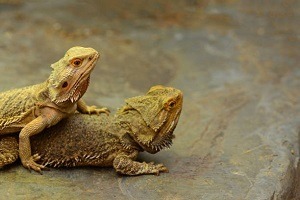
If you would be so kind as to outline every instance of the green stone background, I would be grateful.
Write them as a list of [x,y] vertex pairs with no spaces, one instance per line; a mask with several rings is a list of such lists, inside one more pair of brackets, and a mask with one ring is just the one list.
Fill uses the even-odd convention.
[[159,199],[170,200],[193,199],[215,200],[266,199],[300,199],[297,166],[299,155],[300,101],[300,41],[299,17],[300,13],[300,1],[294,0],[239,1],[231,0],[125,0],[87,0],[83,1],[61,0],[42,1],[32,0],[0,0],[0,91],[42,82],[50,75],[50,64],[61,58],[67,49],[76,45],[93,47],[101,53],[101,59],[93,73],[90,86],[84,98],[90,104],[107,106],[113,111],[122,105],[125,98],[145,93],[151,85],[161,84],[180,88],[184,94],[184,106],[180,121],[175,132],[176,138],[172,147],[155,155],[142,154],[139,159],[164,163],[171,171],[167,174],[131,177],[117,175],[112,168],[88,168],[62,169],[47,171],[42,175],[30,173],[17,163],[0,171],[0,199]]

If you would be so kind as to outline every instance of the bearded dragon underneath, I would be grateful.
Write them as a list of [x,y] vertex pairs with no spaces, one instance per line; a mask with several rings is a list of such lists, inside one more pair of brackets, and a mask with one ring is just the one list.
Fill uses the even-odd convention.
[[[170,146],[174,137],[173,132],[178,122],[182,107],[183,96],[180,90],[171,87],[155,86],[150,89],[146,95],[130,98],[126,100],[126,105],[122,108],[112,117],[105,115],[89,115],[75,114],[63,120],[58,124],[43,131],[44,133],[32,137],[33,152],[41,155],[41,163],[46,166],[58,167],[89,166],[113,166],[118,173],[130,175],[149,174],[158,174],[161,172],[167,172],[168,170],[163,164],[159,164],[140,162],[135,161],[139,152],[145,151],[154,154],[161,150]],[[16,138],[7,136],[1,140],[0,147],[6,151],[0,157],[0,163],[6,160],[6,165],[8,159],[11,164],[17,159],[17,148],[18,144]]]
[[35,162],[41,157],[37,155],[31,156],[31,152],[30,137],[41,132],[45,129],[54,125],[64,118],[72,114],[77,110],[82,113],[92,113],[109,112],[104,108],[99,109],[94,106],[87,106],[81,98],[87,89],[91,73],[94,68],[99,57],[99,53],[92,48],[74,47],[67,51],[63,58],[50,66],[54,69],[50,76],[45,82],[31,86],[7,91],[0,93],[0,135],[14,133],[20,131],[19,136],[19,156],[24,167],[40,172],[45,167]]

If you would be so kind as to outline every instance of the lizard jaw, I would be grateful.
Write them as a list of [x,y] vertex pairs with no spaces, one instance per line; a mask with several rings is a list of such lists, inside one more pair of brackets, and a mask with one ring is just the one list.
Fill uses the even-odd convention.
[[76,81],[71,88],[71,89],[69,92],[69,98],[72,103],[78,101],[81,96],[85,93],[88,87],[89,83],[90,75],[91,71],[95,68],[96,64],[97,59],[98,61],[99,56],[98,52],[88,64],[87,64],[88,66],[85,71],[83,71],[80,75],[80,77]]
[[170,122],[165,128],[161,129],[160,133],[148,144],[152,151],[156,153],[157,152],[163,149],[168,148],[168,150],[173,143],[172,140],[173,138],[174,140],[175,136],[173,133],[176,127],[179,120],[180,112],[181,114],[181,109],[177,111],[175,115],[176,116],[175,119]]
[[69,99],[73,103],[78,101],[82,95],[83,94],[85,93],[87,89],[89,84],[90,76],[87,77],[87,78],[80,82],[80,84],[77,84],[72,91],[72,94]]

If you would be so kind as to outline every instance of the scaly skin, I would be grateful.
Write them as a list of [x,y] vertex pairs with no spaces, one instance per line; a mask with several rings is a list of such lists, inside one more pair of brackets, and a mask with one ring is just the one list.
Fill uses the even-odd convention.
[[[54,125],[64,118],[72,114],[77,110],[82,113],[92,113],[109,112],[104,108],[98,109],[93,106],[89,107],[80,99],[88,87],[90,74],[96,64],[100,54],[95,50],[91,48],[73,47],[67,51],[64,57],[57,62],[51,65],[53,70],[49,78],[44,83],[17,89],[15,89],[0,93],[0,135],[18,132],[20,131],[19,138],[19,156],[24,167],[40,172],[45,167],[35,162],[41,157],[37,156],[31,156],[31,147],[29,138],[34,135],[39,133],[45,129]],[[0,161],[0,166],[3,165]]]
[[[33,153],[41,155],[41,162],[46,166],[59,167],[63,166],[67,167],[80,166],[97,166],[101,167],[108,166],[113,166],[118,173],[129,175],[150,174],[154,174],[158,175],[161,172],[167,172],[168,170],[163,164],[145,163],[135,161],[139,152],[146,151],[153,154],[164,148],[169,148],[174,137],[173,132],[178,122],[182,107],[183,97],[181,91],[171,87],[155,86],[150,89],[146,95],[131,98],[126,100],[126,105],[122,108],[112,117],[105,115],[93,116],[77,114],[63,120],[57,125],[43,131],[44,133],[32,137]],[[6,153],[4,157],[0,155],[0,162],[4,162],[5,157],[10,158],[10,162],[6,162],[6,164],[14,162],[13,157],[18,149],[12,150],[17,143],[15,138],[15,144],[9,146],[11,154]]]

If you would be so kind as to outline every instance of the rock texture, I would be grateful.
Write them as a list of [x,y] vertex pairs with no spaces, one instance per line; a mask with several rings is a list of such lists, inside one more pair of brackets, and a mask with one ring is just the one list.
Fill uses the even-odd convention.
[[90,104],[102,104],[113,109],[121,105],[124,98],[145,93],[151,85],[162,84],[176,87],[184,91],[184,106],[180,121],[175,132],[176,136],[175,142],[171,149],[154,155],[143,154],[140,159],[150,161],[162,162],[170,169],[170,173],[159,176],[140,176],[134,177],[118,176],[111,168],[84,168],[52,170],[41,175],[27,172],[19,163],[0,171],[0,191],[2,198],[11,199],[95,199],[203,199],[207,200],[258,199],[300,199],[299,168],[297,168],[299,153],[300,101],[300,56],[299,27],[300,3],[294,0],[276,1],[234,1],[178,0],[175,4],[172,0],[134,1],[101,1],[91,0],[74,2],[70,0],[44,1],[4,1],[0,2],[0,91],[41,82],[50,74],[50,64],[61,56],[69,47],[77,45],[93,47],[101,53],[102,57],[93,73],[90,86],[84,98]]

